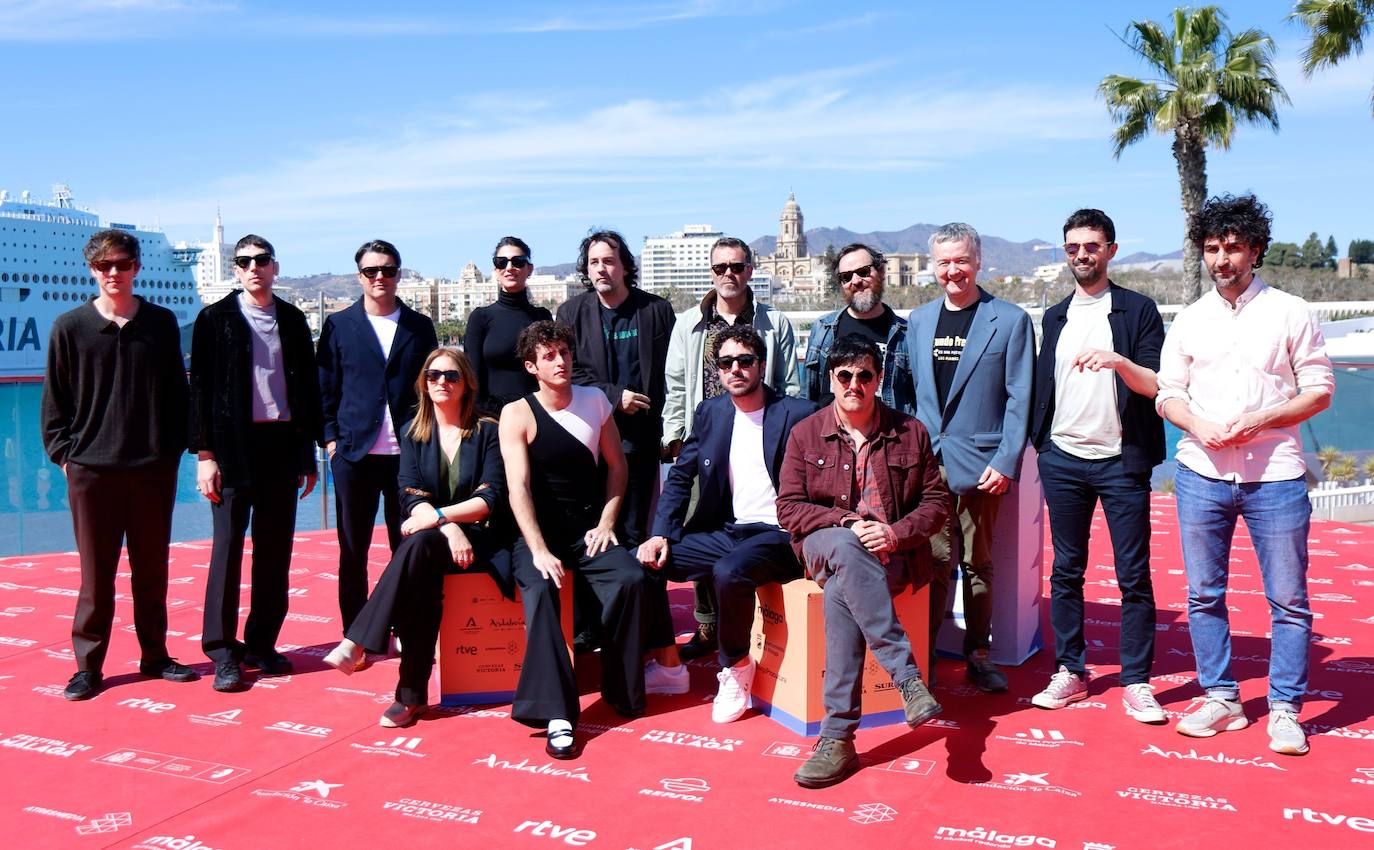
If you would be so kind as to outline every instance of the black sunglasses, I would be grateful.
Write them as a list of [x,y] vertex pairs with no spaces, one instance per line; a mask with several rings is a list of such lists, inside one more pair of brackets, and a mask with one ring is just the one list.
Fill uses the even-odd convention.
[[399,272],[399,267],[395,265],[385,265],[381,266],[374,266],[362,267],[358,270],[365,278],[372,279],[378,277],[379,273],[382,278],[387,279],[395,278]]
[[867,384],[873,381],[876,376],[873,371],[866,369],[859,371],[857,374],[847,369],[835,370],[834,375],[837,380],[844,385],[849,385],[851,381],[856,378],[860,384]]
[[438,383],[441,378],[450,383],[459,383],[463,377],[459,371],[454,369],[446,370],[441,370],[427,369],[424,373],[426,380],[431,383]]
[[717,357],[716,362],[717,368],[722,371],[730,371],[737,362],[744,369],[752,368],[760,359],[757,355],[751,354],[744,354],[735,356],[721,356]]
[[743,262],[733,262],[729,263],[718,263],[710,266],[712,272],[717,275],[721,275],[726,274],[727,270],[736,274],[742,274],[749,265]]
[[256,263],[258,267],[264,267],[273,261],[273,255],[269,253],[264,253],[260,254],[247,256],[238,256],[234,257],[233,262],[238,268],[246,270],[252,265]]
[[508,264],[515,269],[522,269],[530,265],[530,258],[524,255],[517,255],[510,257],[495,256],[492,260],[493,265],[496,270],[502,270],[506,268]]
[[134,268],[138,261],[132,258],[124,258],[116,260],[102,260],[90,263],[90,267],[95,270],[102,273],[108,273],[112,270],[117,270],[121,272],[126,272]]
[[837,273],[837,278],[841,284],[847,284],[856,276],[863,278],[869,278],[872,273],[874,268],[873,263],[851,270]]

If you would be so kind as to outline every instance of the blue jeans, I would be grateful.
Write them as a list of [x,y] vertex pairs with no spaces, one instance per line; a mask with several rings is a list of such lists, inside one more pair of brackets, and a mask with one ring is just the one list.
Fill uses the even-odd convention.
[[1175,482],[1181,541],[1189,588],[1188,618],[1200,684],[1210,695],[1238,701],[1240,690],[1231,670],[1231,643],[1226,595],[1231,544],[1237,518],[1243,516],[1256,553],[1272,620],[1268,702],[1271,708],[1299,709],[1307,685],[1312,619],[1306,584],[1308,561],[1307,542],[1311,509],[1304,480],[1239,483],[1206,478],[1179,464]]

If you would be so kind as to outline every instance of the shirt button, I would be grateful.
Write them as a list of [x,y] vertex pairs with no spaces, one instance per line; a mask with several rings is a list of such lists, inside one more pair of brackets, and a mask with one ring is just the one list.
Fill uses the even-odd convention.
[[840,497],[842,501],[847,501],[847,496],[842,495],[841,497]]
[[849,470],[850,466],[847,464],[846,463],[843,467],[844,470]]
[[704,460],[704,464],[705,466],[709,466],[711,464],[711,460],[708,458]]
[[823,466],[825,462],[823,458],[819,459],[818,458],[817,465],[819,466]]

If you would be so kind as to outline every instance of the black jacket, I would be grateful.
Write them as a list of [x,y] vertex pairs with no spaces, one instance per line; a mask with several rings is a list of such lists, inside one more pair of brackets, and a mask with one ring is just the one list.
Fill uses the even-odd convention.
[[[197,317],[193,330],[190,372],[190,404],[189,452],[214,451],[225,486],[239,487],[251,484],[251,474],[252,374],[252,332],[237,303],[241,291],[237,289],[219,301],[204,308]],[[285,370],[287,396],[296,451],[297,475],[316,474],[314,448],[321,434],[321,416],[314,351],[306,318],[300,310],[274,295]]]
[[[1152,300],[1140,294],[1109,282],[1111,309],[1109,316],[1114,351],[1141,366],[1158,371],[1165,332],[1158,308]],[[1122,426],[1122,460],[1126,473],[1148,473],[1166,457],[1163,423],[1156,411],[1153,399],[1133,392],[1118,374],[1116,378],[1118,412]],[[1068,308],[1073,296],[1072,295],[1046,310],[1042,322],[1042,341],[1036,362],[1031,432],[1031,441],[1040,453],[1048,449],[1055,406],[1055,348],[1066,321]]]

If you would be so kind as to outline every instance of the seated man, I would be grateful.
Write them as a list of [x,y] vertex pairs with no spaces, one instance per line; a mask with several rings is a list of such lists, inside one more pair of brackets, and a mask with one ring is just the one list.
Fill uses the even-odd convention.
[[915,588],[931,580],[930,537],[939,532],[949,514],[950,492],[942,482],[926,429],[914,418],[887,407],[876,397],[883,378],[876,344],[852,334],[838,340],[830,352],[828,368],[834,402],[800,423],[790,436],[784,459],[777,505],[779,522],[788,529],[807,574],[822,587],[826,642],[823,701],[826,711],[814,755],[795,773],[794,780],[803,787],[818,788],[839,783],[860,766],[852,739],[860,721],[864,652],[866,644],[902,694],[907,725],[915,728],[943,711],[921,680],[906,633],[897,618],[891,597],[909,583]]
[[[527,646],[512,710],[514,720],[547,730],[546,752],[553,758],[570,759],[578,755],[574,732],[580,709],[579,694],[560,624],[560,590],[571,569],[583,575],[600,603],[602,635],[602,695],[618,713],[631,718],[644,712],[643,624],[644,570],[617,541],[614,529],[624,493],[627,469],[610,403],[599,389],[572,385],[573,329],[561,322],[541,320],[525,328],[517,339],[517,355],[537,381],[538,390],[503,407],[498,431],[512,508],[521,536],[514,546],[512,565],[525,610]],[[604,457],[606,473],[597,466]]]
[[[816,408],[810,401],[785,396],[762,383],[767,370],[764,340],[751,325],[735,324],[718,331],[713,358],[726,394],[703,401],[696,409],[691,433],[671,471],[659,502],[651,537],[638,548],[640,562],[676,581],[712,580],[718,604],[719,686],[711,717],[717,724],[737,720],[751,705],[750,692],[756,666],[748,651],[756,589],[761,583],[790,581],[801,576],[801,567],[777,518],[776,496],[786,434]],[[684,525],[694,477],[700,484],[700,498],[691,519]],[[669,617],[666,605],[661,605],[650,616]]]

